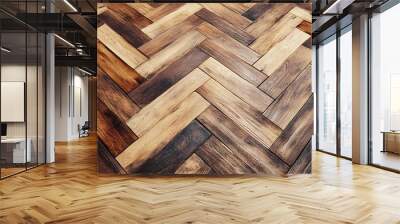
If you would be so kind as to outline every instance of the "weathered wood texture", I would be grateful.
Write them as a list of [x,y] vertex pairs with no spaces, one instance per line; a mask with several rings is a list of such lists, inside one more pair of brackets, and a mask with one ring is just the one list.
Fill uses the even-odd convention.
[[311,78],[310,20],[311,16],[308,5],[288,3],[281,4],[259,3],[182,3],[170,4],[148,3],[103,3],[98,15],[100,24],[98,28],[98,100],[99,172],[159,175],[230,175],[234,174],[287,175],[310,172],[310,142],[313,124]]

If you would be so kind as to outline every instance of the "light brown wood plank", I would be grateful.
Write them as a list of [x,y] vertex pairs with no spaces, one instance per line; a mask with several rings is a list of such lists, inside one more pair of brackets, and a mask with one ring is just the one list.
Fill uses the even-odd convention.
[[283,94],[272,103],[265,112],[264,115],[276,124],[282,129],[286,128],[288,124],[294,117],[312,94],[311,87],[311,68],[310,66],[303,71],[283,93]]
[[191,158],[190,156],[176,171],[175,174],[182,174],[189,175],[194,174],[199,175],[204,174],[208,174],[212,171],[210,167],[198,156],[196,154],[192,154]]
[[311,139],[313,132],[313,97],[311,96],[307,101],[307,102],[296,116],[289,124],[282,134],[269,149],[277,155],[288,164],[291,165],[293,164],[306,145]]
[[266,93],[276,99],[296,78],[311,62],[311,49],[307,48],[303,46],[300,46],[272,75],[259,86],[259,89],[263,90]]
[[224,6],[238,13],[242,14],[248,10],[250,8],[256,4],[257,3],[223,3]]
[[193,93],[179,104],[173,112],[169,114],[161,120],[150,130],[127,148],[120,154],[116,158],[123,168],[131,173],[136,170],[151,157],[155,155],[182,130],[210,105],[210,104],[197,93]]
[[97,36],[100,41],[115,54],[120,58],[127,64],[133,68],[135,68],[142,63],[147,60],[147,57],[145,56],[133,46],[129,44],[126,40],[113,30],[106,24],[105,24],[98,28],[97,32]]
[[263,55],[269,51],[274,45],[281,41],[300,24],[304,20],[290,13],[288,13],[278,21],[269,29],[259,36],[249,47],[254,50],[258,53]]
[[217,44],[217,45],[224,46],[224,49],[233,54],[237,56],[244,61],[250,64],[252,64],[258,60],[258,59],[262,56],[251,49],[237,41],[228,35],[208,23],[204,23],[197,27],[197,30]]
[[286,164],[259,142],[231,120],[220,111],[213,106],[211,106],[201,114],[197,119],[217,138],[230,149],[234,152],[237,158],[246,163],[249,168],[251,168],[252,172],[259,173],[279,175],[284,175],[289,168]]
[[271,4],[272,6],[268,8],[268,10],[264,12],[262,16],[261,16],[252,24],[245,29],[245,31],[257,38],[258,37],[273,26],[279,19],[287,14],[294,6],[293,4]]
[[212,12],[222,18],[228,18],[228,22],[237,27],[241,29],[244,29],[252,23],[253,22],[240,14],[233,11],[229,9],[223,5],[219,3],[201,3],[202,7]]
[[165,16],[173,12],[183,5],[182,3],[170,3],[166,4],[162,4],[161,6],[154,9],[144,14],[145,16],[154,22],[155,22]]
[[159,70],[164,68],[170,64],[177,60],[188,52],[193,48],[200,44],[206,38],[202,34],[197,31],[192,30],[172,43],[162,50],[155,54],[148,60],[136,68],[137,72],[139,72],[143,77],[150,78],[153,74]]
[[269,76],[278,69],[287,58],[300,46],[311,36],[295,28],[287,37],[278,43],[253,65],[253,66],[262,71]]
[[202,22],[197,16],[190,16],[185,20],[181,23],[180,23],[164,32],[138,48],[143,53],[148,56],[151,56],[163,49],[163,48],[177,39],[177,37],[184,35]]
[[198,46],[205,52],[235,73],[254,85],[257,86],[263,82],[267,77],[266,75],[258,70],[252,66],[246,63],[235,55],[226,50],[220,45],[211,40],[206,40]]
[[112,80],[118,84],[125,92],[129,92],[136,88],[141,83],[144,81],[144,78],[139,75],[135,70],[124,62],[108,49],[100,42],[97,42],[97,61],[98,65],[103,71],[109,75]]
[[141,14],[144,15],[152,11],[153,10],[155,10],[154,7],[153,7],[147,3],[125,3],[129,6],[133,8]]
[[233,72],[217,61],[213,58],[209,58],[203,63],[199,67],[211,77],[225,87],[225,88],[233,93],[240,98],[245,102],[252,106],[260,112],[264,112],[268,106],[272,103],[273,99],[264,93],[256,87],[245,80]]
[[212,136],[201,146],[199,148],[195,153],[207,164],[219,175],[225,175],[233,173],[238,174],[249,174],[253,173],[252,169],[244,162],[237,157],[237,153],[224,145],[223,143],[213,136]]
[[294,8],[289,12],[297,16],[310,23],[312,23],[312,19],[311,12],[303,8],[300,7],[296,7]]
[[182,6],[177,10],[163,17],[152,24],[141,30],[149,36],[149,37],[154,38],[158,35],[164,32],[170,28],[182,22],[190,16],[197,12],[198,11],[202,8],[199,4],[194,3],[192,4],[186,4]]
[[208,80],[209,80],[209,76],[203,72],[196,68],[195,70],[182,79],[149,104],[143,108],[137,113],[127,122],[128,126],[132,129],[135,134],[140,137],[143,136],[155,125],[166,116],[174,111],[176,106],[194,91]]
[[211,79],[196,91],[201,95],[213,105],[219,109],[237,124],[245,130],[258,141],[268,148],[274,142],[281,133],[281,129],[270,121],[254,108],[237,97],[217,82]]

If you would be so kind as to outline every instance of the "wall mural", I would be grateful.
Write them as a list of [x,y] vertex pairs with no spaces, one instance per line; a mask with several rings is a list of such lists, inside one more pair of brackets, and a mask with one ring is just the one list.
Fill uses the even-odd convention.
[[184,174],[207,175],[255,174],[262,175],[288,175],[311,172],[311,138],[313,131],[313,95],[311,89],[311,4],[272,3],[178,3],[174,4],[136,3],[111,3],[98,5],[98,112],[98,167],[100,173],[174,175]]

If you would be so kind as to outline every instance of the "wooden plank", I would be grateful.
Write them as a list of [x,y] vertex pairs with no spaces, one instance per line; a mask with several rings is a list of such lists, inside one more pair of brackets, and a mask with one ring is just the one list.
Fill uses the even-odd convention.
[[142,63],[147,60],[147,57],[145,56],[134,47],[126,41],[126,40],[113,30],[106,24],[105,24],[98,28],[97,32],[97,36],[100,41],[127,64],[133,68],[135,68]]
[[185,34],[200,24],[203,21],[196,16],[194,15],[189,17],[181,23],[173,27],[172,27],[163,33],[154,38],[150,41],[140,47],[139,46],[139,50],[148,56],[151,56],[158,52],[166,46],[177,39],[177,37],[181,36]]
[[257,19],[254,23],[246,28],[245,31],[255,37],[258,37],[273,26],[280,18],[284,16],[292,9],[293,9],[294,5],[289,3],[285,3],[287,4],[272,4],[272,7],[268,8],[268,10],[264,12],[264,14]]
[[219,139],[220,141],[234,152],[237,158],[246,163],[248,167],[250,167],[253,172],[258,173],[282,175],[289,169],[286,164],[254,138],[221,112],[211,105],[207,110],[206,110],[197,118],[207,129],[211,131],[213,135]]
[[263,55],[269,51],[273,46],[284,39],[288,35],[292,32],[294,28],[300,24],[303,20],[295,15],[288,13],[273,25],[270,29],[266,31],[257,38],[250,46],[250,48]]
[[176,170],[175,174],[190,175],[194,174],[198,175],[205,174],[209,174],[213,171],[212,170],[200,157],[195,154],[194,154],[188,159]]
[[136,88],[140,83],[144,81],[144,78],[139,75],[135,70],[124,62],[108,49],[101,43],[97,41],[97,64],[103,71],[109,75],[112,80],[118,84],[125,92],[129,92]]
[[196,69],[182,79],[145,107],[128,120],[127,124],[133,131],[138,137],[144,136],[146,132],[150,130],[155,125],[166,116],[174,111],[176,106],[194,91],[199,87],[205,83],[210,78],[205,73],[198,69]]
[[117,156],[117,160],[125,170],[129,170],[130,173],[136,172],[138,168],[150,158],[159,153],[161,149],[165,147],[168,142],[169,142],[182,130],[210,105],[209,103],[196,93],[192,93],[183,101],[176,108],[173,112],[169,114],[160,121],[150,130],[127,148],[126,150]]
[[[162,50],[155,54],[148,60],[144,63],[135,69],[142,75],[147,78],[150,78],[153,74],[159,70],[164,68],[175,61],[183,56],[192,49],[201,43],[206,38],[202,34],[197,31],[192,30],[172,43]],[[170,56],[173,55],[173,57]]]
[[146,3],[125,3],[125,4],[134,9],[141,14],[144,15],[148,13],[153,10],[155,10],[150,4]]
[[267,117],[282,129],[284,129],[293,118],[298,112],[307,100],[312,94],[311,85],[311,65],[305,70],[304,70],[288,88],[287,88],[268,108],[263,115]]
[[127,147],[134,142],[137,138],[132,131],[111,112],[103,102],[97,99],[97,122],[98,120],[97,129],[97,133],[98,137],[102,140],[112,154],[115,156],[122,152]]
[[224,46],[224,49],[231,53],[232,54],[237,56],[244,61],[250,64],[252,64],[258,60],[258,59],[262,56],[257,53],[251,49],[237,41],[231,37],[208,23],[204,23],[197,27],[197,30],[217,44],[217,45]]
[[252,66],[246,63],[239,58],[235,55],[224,49],[224,47],[210,40],[206,40],[198,46],[205,52],[235,73],[254,85],[257,86],[263,82],[267,77],[267,76]]
[[210,134],[198,121],[194,120],[163,148],[158,154],[151,158],[145,163],[141,167],[138,171],[138,173],[145,173],[170,174],[168,175],[174,174],[177,169],[181,167],[181,166],[188,158],[192,156],[196,149],[204,143],[210,136]]
[[273,152],[277,155],[288,164],[292,165],[302,151],[305,146],[310,140],[312,136],[313,132],[313,97],[311,96],[301,110],[289,124],[280,137],[273,144],[270,149]]
[[292,175],[304,173],[310,173],[311,169],[312,158],[311,145],[311,141],[309,141],[307,145],[305,147],[288,172],[289,175]]
[[135,103],[131,101],[129,97],[99,68],[97,70],[97,96],[121,121],[125,122],[137,112],[139,111],[139,107],[135,105]]
[[294,8],[289,12],[297,16],[310,23],[312,23],[312,17],[311,12],[303,8],[299,7],[296,7]]
[[212,135],[195,153],[209,166],[214,170],[217,175],[236,174],[249,174],[254,173],[248,165],[244,162],[237,158],[237,153],[227,147],[216,138]]
[[259,111],[264,112],[268,106],[272,103],[273,99],[264,93],[256,87],[245,80],[233,72],[217,61],[213,58],[209,58],[202,64],[199,67],[211,77],[237,96],[244,101]]
[[269,76],[278,69],[289,56],[300,46],[311,36],[295,28],[287,37],[278,43],[253,65],[253,66],[262,71]]
[[302,23],[300,23],[297,27],[298,29],[311,35],[312,33],[312,25],[311,23],[306,21],[302,21]]
[[99,138],[97,141],[97,167],[98,173],[105,174],[127,174],[125,171],[119,164],[115,159],[113,155],[109,152],[107,148],[104,144]]
[[244,29],[252,23],[252,21],[241,15],[229,9],[220,3],[202,3],[201,5],[206,9],[222,18],[229,18],[228,22],[234,26],[239,28],[240,29]]
[[196,68],[209,57],[209,56],[199,49],[198,48],[194,48],[181,58],[167,67],[163,70],[156,74],[149,80],[145,82],[128,94],[140,107],[143,107],[151,102],[184,77]]
[[223,3],[223,5],[231,10],[232,10],[238,13],[242,14],[248,10],[249,9],[257,3]]
[[158,35],[166,31],[170,28],[182,22],[202,8],[199,4],[195,3],[191,4],[186,4],[182,6],[177,10],[163,17],[152,24],[141,30],[149,36],[149,37],[154,38]]
[[211,24],[223,32],[227,34],[238,41],[246,45],[248,45],[252,42],[253,42],[255,38],[249,34],[238,28],[234,26],[222,18],[210,11],[206,9],[202,9],[196,13],[197,16]]
[[276,71],[266,80],[258,87],[266,93],[276,99],[296,78],[311,62],[311,49],[307,48],[303,46],[300,46]]
[[271,9],[271,7],[275,4],[256,4],[249,9],[243,13],[243,16],[251,20],[255,20],[257,19],[267,11]]
[[134,24],[127,22],[111,11],[107,9],[107,11],[103,13],[97,17],[99,22],[105,23],[112,29],[120,35],[128,42],[135,47],[139,47],[151,39],[145,34]]
[[257,140],[265,146],[269,148],[281,133],[281,129],[270,121],[254,108],[237,97],[227,90],[222,85],[211,79],[196,91],[212,104],[220,110]]
[[173,12],[183,5],[183,3],[169,3],[167,4],[162,4],[161,6],[149,11],[150,12],[145,13],[144,15],[152,21],[155,22],[165,16]]
[[128,5],[124,3],[117,3],[119,4],[113,3],[109,3],[105,5],[112,11],[117,15],[118,15],[124,20],[131,24],[133,24],[139,28],[141,29],[148,26],[148,25],[152,24],[152,21],[147,18],[138,11]]

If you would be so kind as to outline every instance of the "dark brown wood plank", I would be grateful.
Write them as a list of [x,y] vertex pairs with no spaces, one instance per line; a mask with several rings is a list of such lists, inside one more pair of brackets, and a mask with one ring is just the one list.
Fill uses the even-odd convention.
[[109,3],[111,4],[106,4],[106,7],[110,10],[121,16],[122,19],[130,23],[134,24],[139,28],[141,29],[153,23],[152,22],[152,21],[143,15],[133,8],[128,5],[124,3],[117,3],[119,4],[113,3]]
[[281,175],[285,174],[288,169],[287,165],[275,155],[236,124],[221,112],[214,107],[210,106],[207,110],[202,113],[197,119],[215,136],[234,153],[237,158],[246,163],[251,170],[256,173],[260,173]]
[[156,74],[149,80],[141,85],[133,91],[128,94],[140,107],[143,107],[155,99],[181,79],[206,60],[209,56],[199,49],[198,48],[194,48],[184,56],[157,74]]
[[307,102],[300,111],[290,123],[280,136],[270,148],[270,150],[280,157],[282,160],[286,161],[287,164],[292,165],[302,151],[305,146],[310,140],[312,136],[313,132],[313,96],[310,96]]
[[283,64],[262,83],[259,87],[262,90],[270,96],[276,99],[296,78],[311,62],[311,49],[307,48],[303,46],[300,46]]
[[123,169],[108,150],[106,146],[104,144],[99,138],[97,141],[97,169],[99,173],[106,174],[126,174],[125,170]]
[[262,83],[267,77],[266,75],[247,63],[225,49],[221,46],[210,40],[207,40],[202,42],[199,46],[202,50],[214,58],[226,67],[249,82],[256,86]]
[[284,91],[282,95],[277,98],[268,108],[265,112],[264,115],[272,121],[282,129],[285,129],[288,124],[298,112],[312,94],[311,85],[311,65],[308,68],[304,70],[288,88]]
[[148,56],[151,56],[156,53],[163,49],[163,48],[177,39],[177,37],[184,35],[195,27],[202,23],[202,20],[197,17],[198,16],[192,15],[182,22],[159,35],[154,38],[150,41],[140,47],[139,46],[139,50]]
[[184,175],[203,175],[207,174],[211,175],[213,172],[213,171],[198,155],[194,154],[193,154],[176,170],[175,174]]
[[126,92],[129,92],[136,88],[139,84],[145,80],[142,76],[141,76],[131,67],[124,62],[119,58],[104,45],[97,41],[97,63],[100,68],[115,82]]
[[311,169],[312,158],[311,147],[311,141],[309,141],[309,142],[305,147],[300,155],[294,163],[288,172],[289,175],[292,175],[306,173],[310,173]]
[[99,67],[97,70],[97,96],[121,121],[125,122],[133,116],[140,109],[119,86],[114,83]]
[[268,4],[269,3],[265,4],[256,4],[245,12],[242,15],[247,18],[254,21],[255,20],[265,13],[267,11],[274,5],[272,4]]
[[195,153],[209,166],[214,170],[217,175],[236,174],[249,174],[253,173],[250,167],[244,162],[237,158],[237,153],[225,146],[223,143],[213,136],[212,135]]
[[155,156],[142,165],[138,172],[139,173],[153,173],[170,175],[174,174],[177,169],[194,153],[196,149],[206,141],[211,135],[198,121],[194,120],[172,140]]
[[105,23],[110,26],[113,30],[119,34],[128,42],[133,46],[137,48],[138,47],[139,47],[150,40],[152,40],[135,25],[124,20],[113,12],[109,10],[108,10],[97,16],[99,21],[102,23]]
[[123,151],[138,138],[135,135],[125,123],[119,120],[117,116],[113,114],[101,100],[97,98],[97,133],[98,137],[102,140],[114,157]]
[[311,36],[308,40],[303,43],[303,46],[308,48],[311,49],[312,49],[312,40]]
[[304,20],[296,27],[301,30],[302,30],[302,31],[307,33],[311,35],[312,33],[312,25],[311,23]]
[[227,34],[238,41],[246,45],[248,45],[256,39],[251,35],[242,30],[235,27],[224,19],[220,17],[206,9],[204,9],[204,8],[197,12],[196,13],[197,16],[211,24],[223,32]]

